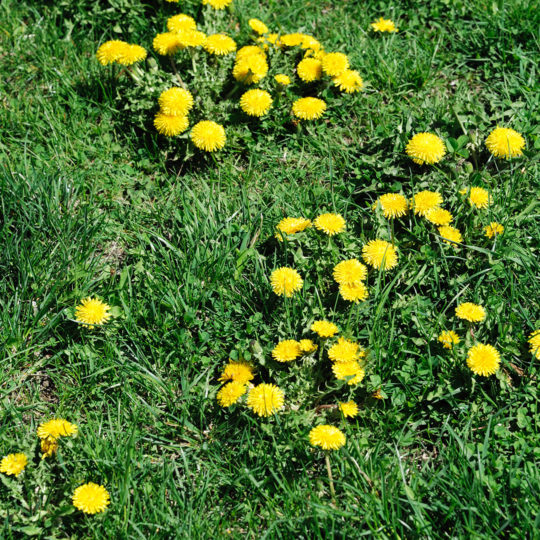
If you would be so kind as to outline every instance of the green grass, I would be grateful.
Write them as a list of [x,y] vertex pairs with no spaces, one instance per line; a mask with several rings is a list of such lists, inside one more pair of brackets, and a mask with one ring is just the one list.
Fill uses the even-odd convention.
[[[198,13],[198,1],[181,4],[130,2],[5,2],[0,6],[0,349],[4,367],[0,376],[0,455],[22,451],[32,458],[30,467],[17,479],[1,475],[0,510],[2,537],[75,538],[513,538],[534,537],[540,521],[538,363],[527,350],[526,338],[540,325],[538,159],[537,14],[530,2],[375,2],[235,1],[235,15],[222,14],[222,27],[234,32],[233,22],[258,16],[273,28],[314,34],[328,50],[344,50],[367,82],[365,91],[355,96],[334,96],[325,121],[297,130],[284,114],[259,126],[230,122],[230,146],[214,159],[186,153],[186,143],[167,143],[151,129],[152,104],[135,111],[122,93],[127,82],[114,80],[95,60],[95,50],[104,40],[120,36],[148,47],[170,13]],[[395,227],[401,262],[388,276],[370,275],[370,300],[351,313],[330,286],[329,267],[345,255],[358,256],[365,241],[389,234],[386,222],[372,213],[371,204],[384,192],[402,190],[407,196],[422,189],[439,189],[465,235],[465,245],[457,251],[441,244],[424,221],[410,214]],[[278,339],[307,336],[310,320],[328,314],[371,352],[365,381],[354,393],[361,415],[347,423],[315,407],[348,397],[348,388],[335,383],[329,369],[276,365],[270,354]],[[215,401],[219,373],[229,356],[256,360],[262,380],[283,380],[288,406],[278,417],[259,421],[246,408],[220,409]],[[464,364],[466,346],[454,355],[439,348],[435,336],[456,322],[452,312],[459,298],[484,304],[489,318],[475,330],[478,339],[496,345],[503,357],[502,370],[490,379],[473,378]],[[273,237],[275,224],[287,214],[314,217],[323,211],[341,212],[349,223],[348,231],[329,245],[313,231],[283,247]],[[403,152],[412,133],[437,130],[447,141],[466,136],[438,167],[416,167]],[[307,434],[324,417],[346,430],[348,445],[331,456],[337,498],[332,503],[323,456],[309,447]],[[38,424],[56,415],[78,424],[80,436],[63,444],[56,459],[40,462],[35,433]],[[498,122],[522,132],[528,143],[524,157],[509,163],[490,158],[482,142]],[[297,267],[307,281],[289,316],[268,285],[269,271],[286,263]],[[72,322],[74,306],[87,295],[98,295],[114,307],[115,319],[101,330],[89,332]],[[100,482],[110,491],[112,503],[104,515],[84,517],[69,504],[73,489],[86,481]],[[496,203],[487,212],[471,211],[459,195],[459,188],[481,184],[492,192]],[[366,29],[381,14],[397,20],[400,33],[376,37]],[[507,230],[495,244],[483,237],[482,227],[497,219]],[[388,398],[379,402],[369,396],[380,385]]]

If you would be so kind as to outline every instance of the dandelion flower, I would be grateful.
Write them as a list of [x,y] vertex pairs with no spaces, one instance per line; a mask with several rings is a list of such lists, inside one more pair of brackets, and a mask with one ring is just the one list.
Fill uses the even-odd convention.
[[240,100],[240,105],[243,111],[250,116],[261,117],[265,115],[269,110],[273,101],[271,96],[267,91],[259,89],[252,89],[243,94]]
[[82,302],[75,308],[75,318],[76,322],[80,323],[92,328],[96,325],[101,325],[107,322],[112,315],[110,312],[110,306],[96,298],[88,297],[80,301]]
[[37,437],[43,440],[46,439],[51,441],[59,439],[61,437],[77,435],[78,430],[78,426],[69,422],[64,419],[59,418],[50,420],[39,425],[37,431]]
[[493,374],[498,370],[500,363],[500,354],[496,348],[490,345],[478,343],[469,349],[467,357],[467,364],[468,366],[474,374],[482,376],[489,376]]
[[203,5],[208,5],[215,9],[220,10],[225,8],[231,4],[233,0],[202,0]]
[[251,29],[255,32],[260,35],[269,33],[269,30],[267,26],[263,22],[258,19],[254,18],[253,18],[248,21],[248,23]]
[[487,137],[485,143],[490,153],[497,157],[509,160],[512,158],[521,156],[525,145],[525,141],[522,135],[513,129],[501,127],[497,126]]
[[294,269],[287,267],[282,267],[275,270],[271,273],[270,280],[273,291],[279,296],[291,297],[302,288],[303,281],[299,273]]
[[286,217],[279,222],[277,226],[277,230],[283,233],[290,235],[295,234],[304,230],[311,225],[311,221],[309,219],[303,218]]
[[441,226],[438,230],[445,243],[454,245],[456,247],[455,243],[461,243],[463,240],[461,233],[457,228],[450,226]]
[[96,56],[100,64],[107,65],[116,62],[121,56],[124,52],[128,44],[122,41],[118,40],[112,40],[104,43],[99,47],[96,53]]
[[56,439],[42,439],[40,442],[40,446],[42,454],[41,458],[43,459],[51,456],[57,452],[59,444]]
[[286,34],[280,37],[280,42],[281,44],[288,47],[300,46],[304,39],[304,35],[300,33],[295,33],[291,34]]
[[248,45],[241,48],[237,51],[235,59],[236,62],[239,62],[248,58],[252,56],[259,56],[266,60],[266,56],[264,52],[260,47],[252,45]]
[[205,33],[197,30],[186,30],[177,33],[180,44],[182,48],[191,47],[196,47],[204,45],[206,41],[207,37]]
[[336,77],[340,75],[344,72],[349,68],[349,61],[346,55],[342,53],[336,52],[334,53],[327,53],[322,60],[322,68],[325,73],[331,77]]
[[309,434],[309,440],[311,445],[314,446],[319,447],[324,450],[337,450],[346,444],[346,436],[341,430],[334,426],[328,425],[319,425],[312,429]]
[[72,497],[73,505],[78,509],[87,514],[95,514],[101,512],[103,512],[110,503],[110,496],[107,490],[102,486],[91,482],[76,488]]
[[178,14],[171,17],[167,20],[167,29],[171,32],[180,32],[192,30],[196,30],[196,22],[191,16],[184,14]]
[[299,357],[302,353],[299,342],[295,340],[286,340],[278,343],[271,353],[274,359],[280,362],[289,362],[294,360]]
[[339,214],[328,213],[317,216],[313,223],[316,228],[321,231],[330,236],[340,233],[345,229],[346,223],[345,219]]
[[319,41],[315,38],[312,36],[306,34],[302,34],[302,39],[300,45],[301,48],[306,50],[315,52],[320,50],[321,49],[321,45]]
[[355,70],[351,70],[347,69],[337,76],[333,78],[334,85],[339,88],[340,91],[348,93],[354,93],[360,91],[364,85],[363,80],[359,73]]
[[310,330],[316,333],[323,338],[328,338],[334,336],[339,330],[335,324],[325,320],[317,320],[312,323]]
[[381,389],[377,389],[372,395],[372,396],[374,399],[378,399],[380,400],[384,399],[384,397],[381,391]]
[[259,54],[254,54],[249,56],[245,56],[238,59],[238,55],[233,70],[233,75],[236,80],[245,83],[243,84],[259,83],[266,75],[268,71],[268,64],[265,57]]
[[246,392],[247,388],[246,384],[236,381],[231,381],[224,385],[218,392],[216,397],[219,405],[222,407],[229,407],[236,403]]
[[480,209],[484,209],[488,207],[491,203],[491,198],[489,193],[486,189],[479,187],[471,187],[469,191],[467,187],[459,192],[463,195],[469,192],[468,200],[470,205]]
[[365,371],[362,367],[358,361],[350,361],[348,362],[335,362],[332,366],[332,370],[334,374],[338,380],[347,380],[347,385],[355,385],[360,383],[364,379],[365,375]]
[[183,48],[177,33],[169,32],[166,33],[161,33],[156,36],[153,41],[153,47],[156,52],[161,55],[170,55],[174,54]]
[[328,351],[328,355],[331,360],[337,363],[344,362],[351,362],[356,361],[365,355],[364,351],[360,349],[358,343],[347,340],[341,336],[337,341]]
[[185,89],[177,87],[173,87],[161,93],[158,100],[162,113],[166,115],[179,116],[186,116],[191,109],[194,101],[191,92]]
[[409,141],[406,147],[406,153],[412,158],[414,162],[420,165],[426,164],[433,164],[439,162],[444,157],[446,150],[444,143],[441,138],[431,133],[417,133]]
[[224,34],[214,34],[208,36],[206,40],[204,45],[204,49],[208,52],[216,55],[221,56],[229,54],[236,50],[236,42],[230,37]]
[[401,217],[406,214],[408,207],[408,202],[406,198],[401,194],[393,193],[386,193],[388,194],[381,195],[378,199],[378,203],[381,207],[383,211],[384,216],[389,219],[393,219],[397,217]]
[[460,342],[459,336],[453,331],[444,331],[438,336],[438,340],[444,348],[451,349],[452,347]]
[[390,243],[384,240],[376,239],[368,242],[362,249],[362,254],[364,261],[375,269],[388,271],[396,266],[398,261],[398,256],[395,247]]
[[530,334],[528,342],[530,347],[530,353],[538,359],[540,359],[540,329],[534,331]]
[[222,149],[225,146],[226,140],[225,130],[223,126],[213,121],[208,121],[207,120],[198,122],[192,129],[191,134],[191,140],[196,147],[207,152],[211,152]]
[[117,59],[117,62],[122,65],[128,66],[140,61],[144,60],[147,56],[147,50],[140,46],[135,44],[131,45],[127,43],[126,45]]
[[425,217],[429,211],[440,207],[443,202],[443,198],[440,193],[425,190],[420,192],[416,193],[413,197],[411,205],[413,209],[415,214]]
[[303,339],[299,341],[299,343],[300,349],[303,354],[310,354],[316,351],[318,347],[311,339]]
[[154,125],[159,134],[169,137],[173,137],[185,132],[189,125],[189,121],[187,116],[175,115],[169,115],[159,111],[154,118]]
[[497,222],[491,222],[490,225],[486,226],[484,230],[485,230],[485,234],[488,238],[492,238],[496,236],[497,235],[502,235],[504,232],[504,226],[501,224]]
[[284,74],[278,74],[274,76],[275,81],[279,84],[283,86],[288,86],[291,82],[291,81],[290,77]]
[[346,284],[351,285],[366,279],[367,275],[367,270],[366,266],[356,259],[349,259],[339,263],[334,267],[333,274],[334,280],[339,284]]
[[308,57],[301,60],[297,66],[297,73],[300,79],[305,82],[310,82],[321,79],[322,75],[322,64],[320,60],[314,58]]
[[357,282],[355,283],[344,283],[339,286],[339,292],[341,296],[344,300],[356,303],[360,301],[365,301],[368,296],[368,292],[367,288],[363,282]]
[[453,217],[451,213],[447,210],[440,208],[434,208],[426,213],[426,219],[432,223],[438,226],[444,226],[449,225],[453,221]]
[[11,475],[18,476],[25,468],[28,462],[27,456],[23,453],[14,453],[8,455],[4,457],[0,463],[0,472],[7,475]]
[[246,384],[254,378],[253,367],[252,365],[246,362],[238,361],[230,361],[225,367],[221,375],[218,380],[221,382],[234,381],[242,384]]
[[283,406],[284,400],[284,392],[274,384],[262,383],[252,388],[249,392],[247,400],[247,406],[251,409],[258,415],[262,417],[269,416],[278,411]]
[[379,32],[386,32],[393,33],[398,32],[398,28],[396,28],[394,22],[391,20],[383,19],[385,18],[381,17],[370,25],[374,31]]
[[458,305],[455,310],[455,314],[458,318],[472,322],[480,322],[484,320],[486,316],[486,312],[484,307],[470,302],[466,302]]
[[293,104],[292,109],[293,114],[298,118],[304,120],[310,120],[319,119],[324,113],[327,107],[325,102],[318,98],[310,97],[298,98]]
[[346,402],[340,402],[339,404],[339,408],[345,418],[354,417],[358,414],[358,406],[353,400]]

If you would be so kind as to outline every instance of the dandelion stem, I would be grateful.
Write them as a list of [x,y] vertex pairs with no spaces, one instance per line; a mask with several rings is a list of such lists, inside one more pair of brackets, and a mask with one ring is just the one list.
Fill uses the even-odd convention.
[[335,503],[335,491],[332,473],[330,463],[329,454],[327,451],[325,454],[325,459],[328,477],[329,478],[330,490],[333,502]]
[[172,55],[169,56],[171,66],[174,73],[178,79],[181,87],[187,90],[187,88],[180,75],[177,70],[176,65],[174,59]]

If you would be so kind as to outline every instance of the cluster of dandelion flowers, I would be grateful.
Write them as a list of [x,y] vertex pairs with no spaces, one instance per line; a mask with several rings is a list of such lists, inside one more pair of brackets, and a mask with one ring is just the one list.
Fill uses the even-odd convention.
[[375,32],[385,32],[394,33],[398,32],[398,28],[397,28],[392,20],[386,19],[385,20],[382,16],[370,25]]
[[311,57],[307,57],[300,61],[297,67],[297,72],[298,76],[302,81],[307,82],[312,82],[321,79],[322,75],[322,64],[320,60]]
[[484,230],[485,230],[485,236],[486,236],[491,239],[497,235],[502,235],[504,232],[504,226],[501,224],[497,222],[491,222],[490,225],[486,226]]
[[246,384],[236,381],[231,381],[226,384],[219,390],[217,394],[217,398],[218,404],[222,407],[229,407],[236,403],[247,390]]
[[336,77],[340,75],[349,68],[349,62],[348,58],[345,54],[337,52],[329,53],[324,55],[322,59],[322,68],[325,73],[331,77]]
[[319,335],[319,337],[326,338],[332,337],[339,332],[338,326],[331,322],[324,320],[317,320],[312,323],[310,329]]
[[326,213],[321,215],[320,215],[315,219],[313,223],[316,228],[321,231],[330,236],[343,232],[346,225],[346,221],[340,214]]
[[540,329],[534,331],[530,334],[528,342],[530,347],[530,352],[536,359],[540,359]]
[[37,431],[37,436],[41,439],[56,440],[62,437],[73,436],[77,434],[78,430],[78,426],[64,419],[58,418],[56,419],[52,419],[39,425]]
[[298,98],[293,104],[292,109],[294,116],[302,120],[312,120],[319,119],[324,113],[327,107],[325,102],[318,98],[310,97]]
[[366,279],[367,275],[367,270],[366,266],[356,259],[351,259],[342,261],[335,266],[333,270],[333,276],[335,281],[339,284],[344,284],[351,285]]
[[362,247],[362,255],[365,262],[375,269],[387,271],[395,267],[398,262],[398,257],[396,249],[391,243],[380,239],[368,241],[368,243]]
[[359,362],[355,360],[351,361],[345,362],[335,362],[332,366],[332,370],[334,374],[338,380],[346,380],[348,385],[355,385],[360,383],[364,379],[365,375],[365,371]]
[[284,393],[280,388],[273,384],[262,383],[250,389],[247,400],[247,406],[251,409],[258,415],[262,417],[270,416],[282,408],[284,401]]
[[500,363],[500,354],[496,348],[491,345],[478,343],[469,349],[467,357],[467,364],[468,366],[474,374],[482,376],[489,376],[493,374],[498,370]]
[[438,230],[444,242],[455,246],[455,243],[461,243],[463,240],[461,232],[456,228],[451,226],[445,225],[447,226],[441,226]]
[[81,301],[81,304],[78,305],[75,310],[75,321],[89,327],[90,328],[101,325],[107,322],[112,316],[109,305],[96,298],[88,297]]
[[278,343],[272,352],[272,357],[279,362],[289,362],[294,360],[303,354],[302,353],[299,342],[294,340],[285,340]]
[[347,69],[337,76],[333,78],[333,82],[335,86],[339,88],[340,91],[345,92],[351,94],[359,91],[363,89],[364,84],[363,80],[359,73],[355,70],[351,70]]
[[405,215],[408,209],[408,201],[402,194],[392,193],[388,193],[380,196],[377,200],[383,211],[383,215],[388,219],[393,219],[401,217]]
[[316,351],[318,347],[311,339],[303,339],[298,342],[301,352],[301,353],[305,355],[310,354]]
[[461,341],[459,337],[454,331],[442,331],[438,337],[438,341],[441,343],[444,348],[450,349]]
[[319,425],[311,430],[309,434],[309,441],[312,446],[319,447],[324,450],[337,450],[346,444],[346,436],[341,430],[334,426],[328,425]]
[[311,225],[311,221],[308,219],[302,217],[298,218],[292,217],[286,217],[281,220],[276,227],[279,232],[290,235],[298,233],[303,231]]
[[284,86],[291,84],[291,80],[289,76],[285,74],[278,74],[274,76],[275,81],[279,84],[279,85]]
[[420,216],[425,217],[429,211],[433,210],[440,207],[443,202],[443,198],[441,193],[424,190],[414,195],[411,204],[415,214]]
[[299,273],[294,269],[287,267],[282,267],[272,271],[270,278],[270,282],[274,293],[281,296],[291,297],[302,288],[303,281]]
[[491,154],[499,158],[508,159],[521,156],[525,145],[525,141],[522,135],[516,131],[510,128],[506,128],[498,126],[490,133],[486,139],[485,144]]
[[446,148],[441,138],[434,134],[430,133],[417,133],[409,141],[406,147],[406,152],[408,156],[412,158],[414,162],[420,165],[427,164],[433,164],[442,160],[446,152]]
[[145,59],[147,55],[147,51],[141,46],[134,44],[129,44],[119,40],[114,40],[106,42],[99,47],[96,53],[96,56],[101,65],[107,65],[115,62],[122,65],[128,66]]
[[193,96],[190,91],[178,87],[174,87],[166,90],[159,96],[158,101],[162,113],[166,115],[179,116],[186,116],[192,108],[194,101]]
[[331,360],[337,363],[355,361],[365,355],[364,351],[362,351],[357,343],[348,340],[342,337],[340,337],[337,342],[328,350],[328,355]]
[[434,208],[426,213],[425,217],[429,221],[435,225],[440,226],[446,226],[450,224],[453,220],[453,216],[448,210],[441,208]]
[[159,111],[154,118],[154,125],[158,133],[167,137],[175,137],[186,131],[189,125],[189,121],[187,116],[168,115],[161,111]]
[[204,44],[204,48],[208,53],[213,54],[218,56],[222,56],[233,53],[236,49],[237,46],[235,41],[230,37],[224,34],[214,34],[208,36]]
[[225,367],[219,379],[218,380],[222,382],[230,381],[234,381],[238,382],[242,384],[246,384],[254,378],[253,367],[252,365],[246,362],[240,361],[230,361]]
[[345,418],[354,417],[358,414],[358,406],[353,400],[346,402],[340,402],[339,404],[339,408],[341,412]]
[[13,453],[6,456],[1,460],[0,465],[0,472],[9,475],[18,476],[25,468],[28,462],[27,456],[23,453]]
[[240,100],[240,105],[242,109],[248,116],[261,117],[267,114],[272,104],[272,98],[268,91],[258,89],[252,89],[243,94]]
[[191,140],[196,147],[207,152],[213,152],[221,149],[225,146],[226,140],[225,130],[223,126],[213,121],[203,120],[194,125],[191,132]]
[[110,503],[110,496],[107,490],[103,486],[90,482],[76,488],[72,497],[73,504],[77,509],[82,511],[87,514],[94,514],[103,512]]
[[486,311],[483,306],[479,305],[470,302],[466,302],[458,305],[455,310],[455,314],[458,318],[472,322],[480,322],[484,320],[486,316]]
[[491,198],[489,193],[486,189],[479,187],[470,187],[470,190],[466,189],[461,190],[460,194],[466,194],[468,191],[469,195],[468,200],[470,205],[480,209],[486,209],[491,203]]

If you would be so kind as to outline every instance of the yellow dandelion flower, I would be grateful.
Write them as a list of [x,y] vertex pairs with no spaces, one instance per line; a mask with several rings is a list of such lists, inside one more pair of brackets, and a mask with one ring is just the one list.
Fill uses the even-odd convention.
[[0,472],[7,475],[11,475],[18,476],[25,468],[28,462],[27,456],[23,453],[14,453],[8,455],[4,457],[0,463]]
[[451,213],[447,210],[440,208],[435,208],[427,212],[425,216],[427,220],[434,224],[438,226],[444,226],[448,225],[453,221],[453,217]]
[[540,359],[540,329],[534,331],[530,334],[528,342],[530,347],[530,353],[538,359]]
[[248,56],[243,56],[238,60],[238,55],[233,70],[233,75],[236,80],[245,84],[258,83],[265,77],[268,71],[268,64],[265,57],[259,54],[255,54]]
[[375,269],[388,271],[396,266],[398,262],[398,257],[396,249],[392,244],[384,240],[376,239],[368,242],[362,249],[362,254],[364,261]]
[[479,187],[474,186],[469,189],[465,188],[460,191],[461,195],[469,194],[468,200],[470,205],[481,209],[485,209],[492,203],[490,193],[486,189]]
[[310,328],[313,332],[317,333],[320,337],[325,338],[333,337],[339,330],[335,324],[325,320],[317,320],[312,323]]
[[381,207],[383,211],[384,216],[389,219],[393,219],[397,217],[401,217],[405,215],[407,211],[408,207],[408,202],[406,198],[401,194],[393,193],[388,193],[380,196],[377,200]]
[[53,419],[43,423],[38,426],[37,433],[38,438],[53,441],[65,436],[73,436],[77,434],[78,430],[78,426],[64,419],[59,418],[57,419]]
[[346,402],[340,402],[339,404],[339,408],[345,418],[354,417],[358,414],[358,406],[353,400]]
[[294,269],[287,267],[282,267],[272,271],[270,278],[270,282],[274,293],[280,296],[293,297],[291,296],[302,288],[303,281],[299,273]]
[[253,89],[247,91],[241,96],[240,105],[243,111],[250,116],[261,117],[267,114],[273,102],[271,95],[267,91],[259,89]]
[[411,204],[415,214],[425,217],[429,211],[440,207],[443,202],[443,196],[439,193],[425,190],[420,192],[416,193],[413,197]]
[[466,302],[458,305],[455,310],[455,314],[458,318],[472,322],[480,322],[484,320],[486,316],[486,311],[484,307],[470,302]]
[[504,232],[504,226],[501,224],[497,222],[491,222],[490,225],[486,226],[484,230],[485,230],[485,234],[488,238],[492,238],[496,236],[497,235],[502,235]]
[[57,439],[42,439],[40,442],[40,446],[42,454],[41,459],[46,459],[44,458],[50,457],[57,452],[59,445]]
[[370,25],[374,31],[379,32],[386,32],[393,33],[398,32],[398,28],[396,28],[394,22],[391,20],[383,19],[385,18],[381,17]]
[[110,496],[107,490],[103,486],[90,482],[75,489],[72,497],[73,505],[78,509],[87,514],[94,514],[103,512],[110,503]]
[[126,44],[123,50],[117,59],[117,62],[122,65],[128,66],[140,61],[144,60],[147,56],[147,51],[142,47],[138,45],[134,44]]
[[225,367],[221,375],[218,380],[221,382],[234,381],[242,384],[246,384],[254,379],[253,367],[251,364],[241,361],[230,361]]
[[263,22],[258,19],[254,18],[253,18],[248,21],[248,23],[251,29],[255,32],[260,35],[269,33],[269,30],[267,26]]
[[366,285],[362,282],[357,282],[355,283],[344,283],[339,286],[339,292],[341,296],[344,300],[356,303],[360,301],[365,301],[368,297],[368,291]]
[[196,22],[191,16],[184,14],[178,14],[171,17],[167,20],[167,29],[171,32],[180,32],[192,30],[196,30]]
[[300,349],[303,354],[310,354],[316,351],[318,347],[311,339],[303,339],[299,341],[299,343]]
[[346,437],[344,433],[335,426],[327,425],[319,425],[312,429],[309,434],[309,440],[311,445],[314,446],[319,447],[324,450],[337,450],[346,444]]
[[309,219],[303,218],[286,217],[279,222],[276,228],[279,232],[284,233],[290,235],[298,233],[303,231],[311,225],[311,221]]
[[308,57],[301,60],[297,66],[297,73],[300,79],[305,82],[310,82],[321,79],[322,75],[322,64],[320,60],[314,58]]
[[348,93],[354,93],[360,91],[364,85],[363,80],[359,73],[355,70],[351,70],[347,69],[337,76],[333,78],[334,85],[339,88],[340,91]]
[[275,412],[282,408],[284,401],[284,393],[280,388],[273,384],[262,383],[250,389],[247,400],[247,406],[251,409],[258,415],[262,417],[270,416]]
[[260,47],[252,45],[248,45],[243,47],[238,50],[236,54],[235,61],[238,62],[252,56],[260,56],[266,60],[266,56],[264,52]]
[[285,340],[278,343],[273,350],[272,353],[273,358],[279,362],[289,362],[294,360],[302,355],[302,353],[299,342],[295,340]]
[[443,140],[436,135],[431,133],[417,133],[409,141],[406,147],[406,153],[412,158],[414,162],[420,165],[426,164],[433,164],[439,162],[443,158],[446,153],[446,148]]
[[246,394],[247,388],[246,384],[236,381],[231,381],[224,385],[218,392],[216,397],[218,404],[222,407],[229,407],[238,402],[242,395]]
[[157,34],[153,41],[153,47],[156,52],[161,55],[170,55],[174,54],[183,48],[183,47],[177,34],[172,32],[163,33]]
[[196,147],[207,152],[211,152],[222,149],[225,145],[226,141],[226,135],[223,126],[213,121],[205,121],[207,120],[199,122],[193,126],[191,133],[191,140]]
[[202,0],[203,5],[208,5],[215,9],[220,10],[225,8],[231,4],[233,0]]
[[96,298],[88,297],[80,301],[82,302],[75,309],[75,321],[92,328],[96,325],[101,325],[107,322],[112,316],[109,305]]
[[159,133],[167,137],[173,137],[185,132],[189,125],[189,121],[187,116],[173,115],[169,115],[159,111],[154,118],[154,126]]
[[355,385],[360,383],[364,379],[365,375],[365,371],[362,367],[359,362],[354,360],[355,361],[341,362],[335,362],[332,366],[332,370],[334,374],[338,380],[346,380],[348,385]]
[[96,53],[96,56],[100,64],[107,65],[116,62],[121,56],[124,52],[128,44],[122,41],[118,40],[112,40],[104,43],[99,47]]
[[284,74],[278,74],[274,76],[275,81],[279,84],[283,86],[288,86],[291,82],[291,81],[290,77]]
[[161,93],[158,99],[161,111],[164,115],[179,116],[186,116],[193,106],[194,100],[191,92],[183,88],[173,87]]
[[292,112],[298,118],[304,120],[310,120],[319,119],[324,113],[327,107],[325,102],[318,98],[308,97],[298,99],[293,103]]
[[304,35],[300,33],[294,33],[292,34],[286,34],[280,37],[280,41],[281,45],[289,47],[299,46],[303,43]]
[[341,262],[336,265],[333,270],[333,276],[335,281],[339,284],[346,284],[351,285],[366,279],[367,275],[367,270],[366,266],[356,259],[350,259]]
[[467,357],[467,364],[468,366],[474,374],[482,376],[489,376],[493,374],[498,370],[500,363],[500,354],[496,348],[490,345],[478,343],[469,349]]
[[321,231],[330,236],[343,232],[345,230],[346,222],[344,218],[340,214],[327,213],[320,215],[315,219],[313,223],[316,228]]
[[441,226],[438,230],[442,238],[444,243],[450,244],[457,248],[458,246],[454,243],[462,243],[463,239],[461,233],[457,228],[450,226]]
[[522,135],[513,129],[501,127],[497,126],[487,137],[485,143],[490,153],[497,157],[508,160],[512,158],[521,156],[525,145],[525,141]]
[[346,362],[351,362],[356,361],[364,356],[365,353],[356,342],[350,341],[342,337],[339,337],[337,342],[328,350],[328,355],[331,360],[337,363]]
[[206,42],[207,37],[205,33],[197,30],[186,30],[177,33],[178,38],[182,48],[203,46]]
[[461,341],[459,337],[454,331],[442,331],[438,337],[438,341],[441,343],[444,348],[450,349]]
[[349,67],[349,61],[346,55],[338,52],[332,53],[327,53],[322,60],[322,68],[324,72],[331,77],[337,77],[347,70]]
[[214,34],[208,36],[204,44],[204,49],[208,52],[220,56],[230,54],[236,50],[236,42],[230,37],[224,34]]

